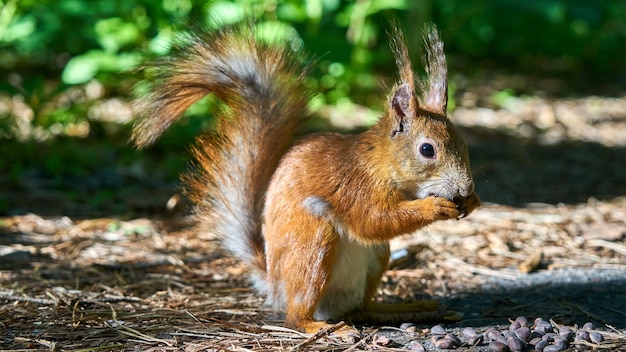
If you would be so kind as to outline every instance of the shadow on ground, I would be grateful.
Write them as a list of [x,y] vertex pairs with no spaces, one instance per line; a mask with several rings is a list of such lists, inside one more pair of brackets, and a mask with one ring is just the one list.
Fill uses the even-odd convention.
[[[188,154],[185,146],[170,143],[166,139],[152,149],[135,151],[120,137],[117,142],[66,138],[44,143],[5,141],[0,144],[0,152],[3,156],[0,166],[0,216],[33,213],[44,216],[68,216],[74,219],[113,216],[128,218],[163,214],[167,200],[180,190],[178,175],[186,169]],[[597,143],[569,141],[551,145],[542,145],[531,139],[526,140],[506,134],[501,131],[482,128],[463,128],[469,142],[471,159],[478,193],[484,201],[505,205],[520,206],[533,202],[557,204],[585,203],[590,197],[598,199],[609,199],[626,194],[626,155],[623,147],[608,147]]]
[[620,329],[626,329],[626,316],[624,310],[624,296],[626,292],[626,273],[621,269],[571,268],[529,274],[516,281],[497,279],[490,280],[484,289],[468,292],[446,300],[446,307],[464,312],[464,319],[454,326],[487,326],[501,324],[508,324],[508,319],[514,320],[518,316],[525,316],[531,321],[540,316],[545,320],[552,319],[559,324],[571,326],[581,326],[587,322],[593,322],[595,326],[601,327],[607,325]]

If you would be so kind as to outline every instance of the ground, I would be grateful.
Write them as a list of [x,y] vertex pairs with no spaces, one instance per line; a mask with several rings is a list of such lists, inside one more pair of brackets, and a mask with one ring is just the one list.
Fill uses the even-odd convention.
[[[197,231],[177,184],[164,169],[169,163],[147,151],[127,156],[117,144],[95,146],[88,141],[60,140],[53,149],[62,152],[58,176],[47,151],[13,142],[0,145],[5,156],[23,153],[33,159],[40,155],[42,165],[25,163],[26,172],[0,174],[0,191],[4,214],[0,221],[0,346],[1,350],[38,351],[66,350],[181,351],[232,350],[381,350],[418,349],[417,342],[429,350],[434,349],[431,329],[436,322],[416,322],[412,330],[397,323],[356,325],[361,335],[345,339],[327,332],[312,336],[281,328],[283,316],[264,307],[262,298],[251,289],[246,268],[222,250],[213,236]],[[496,107],[477,107],[463,100],[452,115],[469,143],[477,190],[486,204],[463,220],[441,222],[393,242],[394,258],[377,295],[383,303],[435,298],[447,310],[464,313],[461,321],[442,324],[448,331],[462,338],[461,329],[471,326],[481,333],[493,326],[503,330],[518,316],[551,320],[553,325],[577,328],[590,321],[605,336],[605,342],[585,345],[590,349],[626,350],[626,107],[626,97],[539,98],[510,98]],[[62,165],[82,156],[100,160],[89,172],[65,172]],[[463,345],[457,350],[488,350],[486,342],[478,346]]]

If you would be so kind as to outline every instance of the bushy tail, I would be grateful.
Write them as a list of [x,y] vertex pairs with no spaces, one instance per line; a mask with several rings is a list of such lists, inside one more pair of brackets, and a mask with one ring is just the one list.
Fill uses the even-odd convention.
[[226,107],[217,112],[218,122],[216,130],[199,137],[192,151],[196,161],[195,169],[183,176],[186,193],[196,205],[198,218],[203,229],[220,237],[224,246],[260,275],[265,269],[264,243],[261,231],[264,193],[280,160],[292,143],[296,133],[309,116],[307,106],[309,95],[305,86],[304,69],[287,45],[274,45],[255,39],[254,30],[248,25],[211,32],[197,32],[185,38],[184,43],[177,45],[169,57],[159,60],[149,67],[155,76],[147,82],[147,96],[138,100],[134,107],[136,117],[132,140],[140,147],[150,144],[191,105],[211,92],[225,103]]

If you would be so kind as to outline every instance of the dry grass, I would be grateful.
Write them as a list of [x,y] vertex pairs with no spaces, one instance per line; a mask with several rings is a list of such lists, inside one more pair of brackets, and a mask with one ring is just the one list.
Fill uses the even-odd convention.
[[[0,277],[0,312],[3,349],[8,351],[105,350],[187,351],[229,350],[281,351],[299,349],[322,351],[352,349],[398,350],[413,340],[428,341],[427,328],[411,333],[393,327],[379,328],[360,327],[361,336],[345,339],[326,332],[311,336],[281,327],[281,315],[263,308],[262,299],[249,289],[245,276],[246,270],[239,263],[223,254],[214,240],[195,233],[184,219],[161,221],[142,219],[127,221],[112,219],[83,220],[75,223],[66,218],[44,219],[34,215],[3,218],[3,249],[13,249],[12,254],[5,254]],[[496,280],[514,282],[528,274],[517,269],[538,253],[544,254],[532,269],[547,272],[565,267],[626,269],[626,247],[624,243],[625,197],[609,202],[597,202],[576,206],[536,206],[527,210],[488,205],[463,221],[441,223],[394,243],[397,248],[408,248],[411,254],[400,258],[385,278],[380,297],[386,301],[419,299],[428,296],[444,299],[479,289]],[[606,320],[600,310],[592,312],[574,302],[562,301],[560,310],[564,315],[585,313],[598,321]],[[625,346],[624,327],[611,331],[608,324],[601,329],[607,337],[606,350]],[[391,336],[391,340],[381,339],[382,335]]]

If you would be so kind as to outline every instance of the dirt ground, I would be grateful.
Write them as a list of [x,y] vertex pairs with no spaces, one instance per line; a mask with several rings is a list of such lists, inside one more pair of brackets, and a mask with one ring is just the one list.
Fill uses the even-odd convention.
[[[163,175],[160,159],[140,154],[129,162],[121,162],[113,151],[92,172],[53,179],[35,167],[17,177],[0,174],[0,199],[8,209],[0,220],[0,349],[8,351],[183,351],[244,350],[267,351],[300,350],[420,350],[436,350],[431,329],[438,322],[416,322],[413,329],[399,323],[355,325],[361,335],[343,338],[327,333],[311,336],[282,328],[282,315],[264,308],[262,299],[251,290],[243,265],[223,251],[212,236],[196,231],[176,182]],[[474,107],[467,95],[452,116],[468,140],[477,188],[485,204],[465,220],[439,222],[417,233],[393,241],[394,257],[377,298],[385,303],[435,298],[444,309],[464,313],[460,322],[446,322],[442,326],[465,342],[457,351],[490,351],[486,342],[470,347],[460,331],[469,326],[481,333],[494,326],[504,331],[517,316],[550,320],[554,326],[567,326],[576,330],[591,321],[606,340],[567,349],[626,350],[626,97],[591,97],[560,99],[511,98],[499,107]],[[69,141],[66,163],[93,146]],[[107,199],[93,201],[103,187],[111,191]],[[2,147],[5,153],[20,147],[19,143]]]

